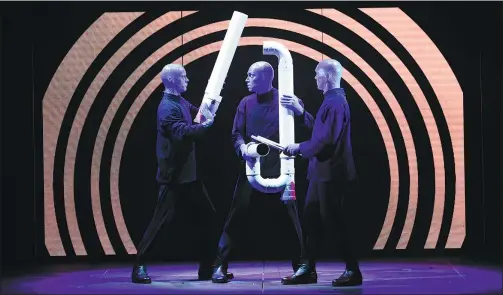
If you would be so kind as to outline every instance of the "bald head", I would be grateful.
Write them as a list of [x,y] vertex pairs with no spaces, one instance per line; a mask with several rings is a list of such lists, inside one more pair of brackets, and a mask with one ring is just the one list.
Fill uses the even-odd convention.
[[256,62],[250,66],[250,71],[253,71],[260,74],[264,80],[268,82],[272,82],[274,78],[274,71],[272,66],[267,62],[263,61],[258,61],[260,62]]
[[331,81],[339,85],[343,70],[342,65],[337,61],[333,59],[325,59],[327,60],[322,60],[318,65],[316,69],[317,70],[322,71],[328,75],[330,81]]
[[315,71],[317,76],[315,78],[317,82],[318,89],[325,91],[335,88],[340,88],[340,83],[342,75],[343,69],[342,65],[337,61],[333,59],[327,59],[321,61],[317,66]]
[[272,66],[267,62],[263,61],[259,61],[252,64],[249,69],[247,74],[246,83],[250,92],[263,93],[270,91],[272,87],[272,82],[274,78],[274,71]]
[[178,95],[186,91],[188,83],[188,79],[184,67],[178,64],[167,64],[162,70],[160,76],[166,92]]

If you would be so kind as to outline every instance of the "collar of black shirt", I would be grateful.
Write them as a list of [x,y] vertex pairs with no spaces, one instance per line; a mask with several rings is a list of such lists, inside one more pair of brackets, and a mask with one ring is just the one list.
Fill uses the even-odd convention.
[[271,90],[265,93],[259,94],[257,94],[257,100],[260,102],[270,102],[274,98],[274,94],[277,90],[273,87]]
[[329,90],[324,93],[324,97],[327,98],[344,97],[345,99],[346,95],[344,89],[345,88],[334,88]]
[[164,98],[177,102],[180,102],[181,96],[177,95],[179,96],[169,93],[164,93],[163,99]]

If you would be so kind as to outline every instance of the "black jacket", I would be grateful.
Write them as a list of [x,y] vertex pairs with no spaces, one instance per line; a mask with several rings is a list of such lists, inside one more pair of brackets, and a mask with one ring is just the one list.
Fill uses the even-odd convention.
[[195,152],[195,144],[194,140],[202,136],[206,128],[202,125],[193,123],[193,119],[198,112],[198,108],[194,106],[182,97],[169,94],[165,94],[158,107],[157,118],[157,134],[156,151],[158,166],[157,176],[156,178],[158,183],[163,184],[185,183],[194,181],[198,179]]

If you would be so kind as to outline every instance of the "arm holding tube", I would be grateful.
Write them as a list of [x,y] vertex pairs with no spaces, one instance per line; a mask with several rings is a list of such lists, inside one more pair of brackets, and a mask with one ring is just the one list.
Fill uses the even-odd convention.
[[300,115],[296,115],[294,116],[295,124],[296,124],[305,128],[311,132],[314,126],[314,117],[306,110],[305,109],[303,101],[299,98],[299,102],[303,109],[303,113]]
[[205,130],[210,126],[206,124],[198,124],[190,125],[184,122],[182,114],[180,108],[165,106],[161,106],[158,111],[158,115],[160,123],[159,126],[161,130],[161,134],[167,138],[170,134],[174,137],[179,139],[188,138],[194,139],[198,138],[203,135]]

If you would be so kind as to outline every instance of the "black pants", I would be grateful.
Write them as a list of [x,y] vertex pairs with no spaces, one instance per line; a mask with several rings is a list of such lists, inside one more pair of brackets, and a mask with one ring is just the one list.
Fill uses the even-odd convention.
[[307,257],[310,264],[314,267],[315,263],[322,239],[324,234],[328,234],[335,238],[337,243],[337,247],[346,265],[346,269],[355,270],[359,268],[357,259],[351,237],[352,231],[348,228],[351,223],[347,213],[343,209],[343,200],[345,195],[349,193],[351,185],[345,182],[318,182],[310,181],[306,198],[303,216],[303,225],[306,242]]
[[147,229],[138,247],[138,252],[136,260],[136,264],[144,264],[151,244],[156,237],[162,226],[170,223],[173,219],[177,203],[181,198],[185,198],[189,201],[190,207],[185,210],[194,210],[187,214],[192,214],[199,222],[198,229],[193,232],[201,238],[199,259],[201,267],[211,267],[214,251],[216,241],[213,234],[214,217],[215,209],[209,197],[205,187],[202,181],[199,180],[194,182],[181,184],[169,185],[159,185],[158,201],[153,216]]
[[[241,173],[238,178],[235,188],[232,205],[218,244],[218,250],[215,265],[223,265],[225,269],[227,269],[228,263],[228,258],[234,241],[237,239],[238,235],[242,234],[246,223],[246,218],[250,204],[253,189],[245,174]],[[288,201],[286,204],[287,209],[296,231],[299,240],[301,251],[301,257],[305,256],[302,229],[295,200],[294,201]]]

